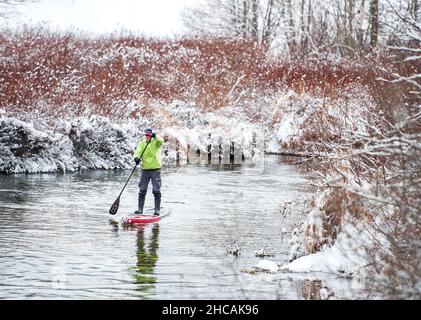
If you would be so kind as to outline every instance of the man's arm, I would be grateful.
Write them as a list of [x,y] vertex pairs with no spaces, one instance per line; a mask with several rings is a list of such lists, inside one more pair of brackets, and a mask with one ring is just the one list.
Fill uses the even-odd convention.
[[165,138],[163,139],[156,135],[155,137],[157,146],[158,148],[168,140],[168,137],[167,136],[163,137]]

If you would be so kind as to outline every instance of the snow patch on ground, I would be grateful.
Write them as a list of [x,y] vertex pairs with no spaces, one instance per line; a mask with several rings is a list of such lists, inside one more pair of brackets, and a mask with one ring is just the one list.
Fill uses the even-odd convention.
[[280,270],[285,270],[293,272],[320,272],[344,274],[352,275],[356,273],[366,265],[368,260],[367,254],[364,248],[373,238],[367,231],[359,228],[349,223],[347,223],[339,234],[334,244],[329,247],[325,247],[322,251],[301,257],[285,265],[280,267]]
[[255,269],[262,270],[270,272],[276,272],[280,269],[279,268],[278,264],[272,261],[268,260],[262,260],[258,262],[258,263],[255,267]]

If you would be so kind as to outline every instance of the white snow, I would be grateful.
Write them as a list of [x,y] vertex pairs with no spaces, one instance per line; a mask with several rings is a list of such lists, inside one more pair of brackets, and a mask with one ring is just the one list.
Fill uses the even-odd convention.
[[301,257],[287,264],[280,267],[281,270],[287,270],[293,272],[322,272],[344,274],[354,274],[367,264],[368,259],[365,251],[363,245],[367,245],[369,241],[373,241],[371,236],[364,230],[360,230],[349,223],[347,223],[339,234],[333,246],[329,247],[325,247],[325,249],[319,252]]
[[279,268],[278,264],[272,261],[264,259],[264,260],[259,261],[255,268],[258,269],[270,272],[276,272],[280,269]]
[[268,141],[265,151],[265,152],[270,153],[275,153],[275,154],[280,152],[280,147],[279,143],[276,138],[272,138],[272,139]]
[[279,143],[284,143],[286,142],[293,137],[298,135],[298,129],[296,124],[294,124],[294,114],[290,114],[281,120],[281,123],[276,132],[276,137]]

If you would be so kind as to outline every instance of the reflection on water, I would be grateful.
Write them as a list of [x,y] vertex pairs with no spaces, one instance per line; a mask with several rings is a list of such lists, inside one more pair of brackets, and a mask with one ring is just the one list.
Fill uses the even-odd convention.
[[302,297],[306,300],[320,300],[320,290],[322,286],[322,284],[320,280],[309,280],[307,279],[302,282],[302,285],[301,289]]
[[137,249],[136,253],[137,257],[137,261],[135,269],[135,281],[139,286],[138,290],[146,295],[150,290],[154,288],[154,284],[157,280],[157,278],[154,274],[154,269],[158,260],[158,255],[157,250],[159,247],[158,239],[159,233],[159,224],[154,224],[152,228],[150,238],[147,239],[146,232],[146,226],[138,226],[137,237],[136,243]]
[[[269,246],[275,255],[269,259],[281,263],[287,262],[289,253],[288,237],[302,216],[281,216],[278,205],[283,201],[294,199],[308,192],[308,181],[291,166],[283,163],[281,158],[266,156],[264,166],[244,163],[240,166],[220,165],[189,165],[162,172],[162,201],[172,209],[172,215],[156,224],[137,229],[125,229],[119,221],[123,215],[133,212],[137,202],[139,172],[135,173],[122,195],[118,213],[111,217],[107,212],[127,178],[130,171],[92,171],[61,175],[49,174],[0,176],[0,298],[75,299],[238,299],[301,299],[305,297],[317,297],[317,285],[304,283],[299,280],[290,280],[284,273],[251,275],[240,271],[255,266],[262,259],[255,256],[255,251]],[[234,241],[242,248],[241,255],[235,257],[226,254],[226,245]],[[145,206],[152,206],[153,197],[147,197]]]
[[119,230],[119,222],[115,220],[111,219],[109,219],[109,222],[112,228],[112,231],[116,233],[117,234]]

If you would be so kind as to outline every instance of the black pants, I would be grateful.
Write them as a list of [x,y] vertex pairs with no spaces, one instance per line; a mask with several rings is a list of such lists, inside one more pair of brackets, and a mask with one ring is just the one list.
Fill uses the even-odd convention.
[[146,194],[148,185],[150,180],[152,181],[152,190],[154,194],[160,193],[161,185],[161,180],[160,169],[157,169],[153,170],[142,170],[141,177],[139,184],[139,193],[144,195]]
[[161,186],[161,182],[160,169],[156,169],[154,170],[142,170],[141,178],[139,184],[138,211],[143,212],[144,203],[148,185],[150,180],[152,181],[152,188],[154,196],[154,212],[158,214],[160,210],[161,198],[161,191],[160,193]]

